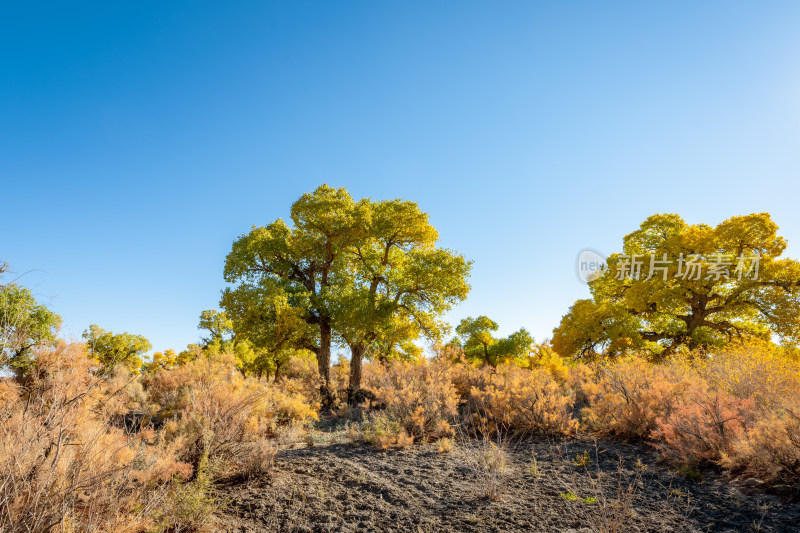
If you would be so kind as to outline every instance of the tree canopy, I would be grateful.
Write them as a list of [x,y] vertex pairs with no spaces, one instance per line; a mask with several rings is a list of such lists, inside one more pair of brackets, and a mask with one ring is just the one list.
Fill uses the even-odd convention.
[[455,343],[462,347],[465,356],[471,361],[496,367],[500,363],[521,359],[529,355],[535,342],[529,332],[524,327],[505,338],[495,338],[492,333],[498,329],[498,324],[484,315],[474,318],[470,317],[463,319],[456,328],[457,338]]
[[92,324],[83,334],[83,338],[86,340],[89,356],[106,367],[124,366],[132,372],[138,374],[144,366],[143,355],[151,349],[151,343],[145,337],[124,332],[116,335],[111,331],[107,331],[97,325]]
[[[344,268],[343,253],[360,233],[354,215],[355,203],[344,188],[338,189],[322,185],[312,193],[306,193],[291,206],[292,228],[279,218],[266,226],[255,227],[235,241],[225,263],[224,277],[227,282],[237,285],[237,300],[257,302],[261,296],[257,293],[280,288],[286,295],[288,305],[300,310],[302,319],[315,329],[314,338],[304,347],[313,351],[317,358],[321,380],[320,389],[324,402],[328,404],[333,400],[330,385],[330,357],[334,322],[333,309]],[[224,306],[231,302],[230,298],[222,302]],[[244,292],[254,292],[250,297]]]
[[378,350],[405,345],[409,351],[409,342],[421,335],[436,341],[448,327],[440,319],[441,315],[466,297],[470,288],[466,281],[472,265],[462,256],[449,250],[437,247],[438,233],[416,203],[402,200],[377,201],[363,198],[356,207],[359,235],[345,251],[346,271],[342,277],[345,281],[338,295],[338,329],[351,351],[351,368],[349,388],[352,394],[360,388],[362,361],[368,350]]
[[[54,342],[57,330],[61,323],[61,317],[48,309],[43,305],[37,303],[30,290],[17,284],[12,283],[5,285],[0,285],[0,368],[9,362],[13,367],[22,368],[27,364],[33,348]],[[4,264],[0,264],[0,275],[4,269]]]
[[414,353],[410,343],[420,336],[437,337],[446,326],[438,320],[440,315],[466,296],[469,288],[466,282],[471,264],[458,254],[436,246],[438,234],[416,203],[400,200],[376,201],[364,198],[356,203],[345,189],[324,185],[293,203],[291,211],[292,227],[279,219],[265,226],[255,228],[235,241],[226,261],[224,277],[233,286],[224,290],[221,304],[232,320],[234,330],[248,339],[261,353],[284,353],[288,350],[307,349],[317,355],[323,398],[330,398],[330,353],[333,340],[349,345],[351,352],[350,390],[360,388],[362,358],[371,350],[378,354]]
[[611,355],[630,350],[643,350],[658,358],[684,347],[691,349],[722,345],[734,338],[779,336],[784,342],[793,343],[800,341],[800,261],[780,257],[787,245],[786,240],[777,234],[778,227],[767,213],[731,217],[715,227],[702,224],[689,225],[676,214],[652,215],[638,229],[624,238],[623,251],[608,257],[606,273],[589,282],[592,298],[576,301],[554,332],[552,345],[560,354],[591,356],[603,352]]

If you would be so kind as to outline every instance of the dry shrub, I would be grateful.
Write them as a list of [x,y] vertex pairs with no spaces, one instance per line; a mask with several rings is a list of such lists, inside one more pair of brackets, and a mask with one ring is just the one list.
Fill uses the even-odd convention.
[[297,393],[311,401],[316,402],[320,402],[319,393],[319,388],[320,382],[318,366],[315,358],[307,357],[292,356],[289,360],[278,386],[281,390],[291,393]]
[[118,389],[111,389],[86,356],[83,344],[62,342],[53,349],[43,349],[34,354],[30,375],[24,381],[26,386],[16,388],[9,382],[4,383],[2,390],[3,403],[0,416],[0,530],[13,532],[76,531],[137,531],[156,526],[154,520],[175,477],[188,477],[193,472],[189,465],[176,461],[170,450],[149,445],[147,433],[131,435],[109,423],[110,415],[122,406],[117,402]]
[[388,361],[384,363],[370,363],[364,367],[364,381],[367,389],[376,395],[376,401],[385,408],[382,414],[393,424],[397,424],[417,441],[427,441],[452,435],[453,431],[450,421],[456,416],[459,398],[451,379],[452,365],[444,362],[414,362]]
[[442,437],[435,442],[436,448],[439,453],[449,453],[453,448],[453,439],[449,437]]
[[584,388],[585,384],[595,382],[597,379],[596,373],[593,368],[586,364],[582,363],[578,363],[569,367],[566,380],[566,384],[575,394],[575,402],[577,406],[581,406],[588,405],[589,401],[589,396]]
[[529,370],[508,363],[491,370],[487,369],[475,374],[469,404],[472,426],[493,433],[499,429],[525,433],[565,434],[577,429],[577,421],[571,416],[575,397],[570,390],[558,382],[547,370],[536,368]]
[[349,360],[340,356],[337,361],[337,362],[331,365],[330,374],[331,383],[330,384],[331,390],[336,392],[339,398],[346,398],[346,392],[349,384],[350,366]]
[[770,413],[753,424],[750,430],[734,441],[727,452],[722,454],[720,465],[737,473],[771,482],[779,481],[797,484],[800,480],[800,395],[793,396],[791,405],[777,412]]
[[167,443],[181,438],[185,444],[182,451],[182,457],[196,466],[207,456],[213,465],[226,465],[221,470],[233,470],[236,474],[248,469],[249,454],[256,448],[263,446],[260,442],[273,434],[277,425],[309,421],[317,417],[315,409],[298,393],[289,393],[269,388],[254,378],[246,378],[234,369],[232,356],[223,355],[212,358],[203,357],[180,367],[157,374],[150,380],[151,397],[162,405],[171,418],[163,428]]
[[274,464],[276,452],[276,448],[271,442],[263,440],[259,440],[245,445],[244,453],[240,459],[238,467],[239,473],[248,478],[252,478],[269,472]]
[[752,399],[759,408],[765,411],[780,409],[787,398],[792,398],[800,394],[800,363],[789,358],[779,347],[767,342],[751,340],[747,342],[736,342],[711,352],[707,357],[697,357],[696,365],[702,377],[714,388],[719,388],[741,399]]
[[474,366],[470,363],[458,363],[452,364],[444,360],[441,364],[450,364],[450,373],[451,381],[455,389],[457,394],[461,400],[466,401],[469,399],[471,390],[473,383],[476,379],[476,375],[482,374],[485,370]]
[[705,382],[700,381],[693,385],[675,404],[668,415],[660,421],[654,436],[663,441],[659,446],[666,457],[679,464],[692,465],[716,461],[729,452],[734,441],[745,433],[754,420],[756,412],[753,400],[741,400],[721,390],[711,390]]
[[648,438],[656,428],[660,419],[667,418],[676,402],[684,393],[691,382],[690,374],[683,367],[675,365],[653,365],[640,358],[631,358],[614,361],[598,368],[598,378],[596,382],[587,381],[583,383],[582,389],[589,402],[590,406],[582,411],[582,417],[587,426],[600,432],[612,433],[628,437]]

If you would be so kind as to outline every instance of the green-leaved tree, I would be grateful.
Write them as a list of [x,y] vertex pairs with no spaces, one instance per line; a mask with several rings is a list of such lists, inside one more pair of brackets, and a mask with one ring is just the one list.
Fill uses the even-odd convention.
[[521,360],[529,355],[534,345],[534,339],[524,327],[505,338],[495,338],[493,334],[498,328],[498,324],[484,315],[474,318],[470,317],[463,319],[456,328],[459,338],[455,339],[462,348],[467,359],[477,363],[489,365],[494,367],[502,363],[517,360]]
[[124,332],[116,335],[111,331],[107,331],[97,325],[92,325],[83,334],[90,357],[109,369],[122,365],[133,373],[138,374],[144,366],[143,359],[144,354],[151,349],[151,344],[145,337]]

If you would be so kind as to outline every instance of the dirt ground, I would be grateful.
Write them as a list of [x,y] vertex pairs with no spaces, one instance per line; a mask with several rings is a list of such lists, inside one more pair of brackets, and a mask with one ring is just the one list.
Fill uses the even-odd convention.
[[228,483],[219,488],[219,499],[228,503],[218,528],[222,531],[247,533],[264,532],[334,532],[379,531],[442,532],[515,532],[522,531],[567,532],[613,531],[626,532],[716,532],[731,531],[800,532],[800,506],[765,492],[754,480],[732,481],[714,472],[703,472],[700,479],[690,480],[665,465],[648,445],[586,439],[555,441],[528,439],[507,445],[507,473],[501,480],[502,491],[493,499],[487,497],[487,479],[469,467],[482,447],[455,444],[450,452],[441,452],[433,444],[386,452],[364,445],[349,444],[342,430],[313,433],[310,442],[284,446],[278,454],[273,474],[258,479]]

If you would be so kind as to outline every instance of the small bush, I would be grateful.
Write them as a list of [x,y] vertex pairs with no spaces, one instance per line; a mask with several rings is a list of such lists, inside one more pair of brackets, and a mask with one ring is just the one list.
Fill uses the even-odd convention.
[[599,368],[597,382],[586,381],[582,384],[582,389],[590,405],[582,411],[583,420],[589,428],[604,433],[611,433],[629,437],[648,438],[657,427],[659,420],[668,417],[673,407],[689,386],[691,380],[686,370],[681,367],[673,365],[653,365],[640,358],[633,358],[615,361]]
[[384,414],[388,419],[397,424],[417,441],[429,441],[453,434],[451,422],[456,415],[459,398],[451,379],[452,365],[442,362],[427,362],[415,363],[396,361],[388,361],[384,363],[372,363],[365,366],[364,377],[366,388],[375,394],[376,402],[385,408]]
[[770,482],[798,483],[800,479],[800,397],[796,396],[793,404],[783,410],[770,414],[754,423],[750,430],[739,436],[722,456],[720,464],[736,473]]
[[414,438],[407,430],[402,422],[392,417],[389,413],[383,412],[371,413],[361,425],[361,431],[358,435],[358,439],[384,450],[391,449],[400,449],[408,447],[414,443]]
[[482,496],[495,500],[499,499],[500,495],[510,473],[509,463],[504,441],[501,434],[497,433],[493,438],[487,434],[477,439],[463,438],[460,449],[466,465],[474,475]]
[[732,443],[743,434],[755,418],[755,409],[753,400],[741,400],[721,390],[710,390],[705,383],[699,382],[692,386],[687,392],[672,408],[669,415],[660,421],[654,436],[663,441],[659,446],[666,457],[677,463],[693,465],[717,461],[731,450]]
[[469,405],[473,428],[485,429],[492,433],[500,429],[518,432],[527,432],[551,434],[565,434],[577,429],[577,421],[571,416],[575,397],[570,390],[556,381],[548,371],[540,368],[529,370],[509,364],[500,366],[493,372],[488,370],[475,374]]

